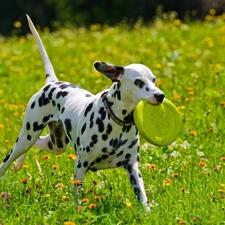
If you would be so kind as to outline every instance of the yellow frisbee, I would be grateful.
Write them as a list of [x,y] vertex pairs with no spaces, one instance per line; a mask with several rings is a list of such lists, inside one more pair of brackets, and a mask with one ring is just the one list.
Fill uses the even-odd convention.
[[159,146],[163,146],[168,145],[175,141],[181,131],[182,127],[182,123],[180,115],[176,107],[172,102],[167,99],[164,99],[163,103],[155,105],[148,103],[145,99],[141,99],[136,106],[134,112],[134,120],[138,130],[143,137],[149,142],[155,145]]

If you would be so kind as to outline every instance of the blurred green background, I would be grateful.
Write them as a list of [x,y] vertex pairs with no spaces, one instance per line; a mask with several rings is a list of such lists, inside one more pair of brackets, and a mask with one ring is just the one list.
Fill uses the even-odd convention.
[[141,18],[144,22],[148,22],[154,19],[160,11],[168,12],[173,11],[177,12],[177,18],[184,20],[203,19],[210,9],[215,9],[217,15],[225,12],[225,0],[144,0],[131,0],[127,1],[113,0],[107,1],[109,0],[31,0],[27,1],[23,0],[2,0],[0,6],[0,35],[22,35],[28,32],[27,26],[19,26],[17,22],[24,23],[26,19],[24,14],[29,14],[32,19],[42,27],[47,26],[51,28],[56,28],[60,26],[72,25],[81,26],[86,26],[97,23],[103,24],[107,24],[112,26],[118,23],[124,22],[128,24],[134,23]]

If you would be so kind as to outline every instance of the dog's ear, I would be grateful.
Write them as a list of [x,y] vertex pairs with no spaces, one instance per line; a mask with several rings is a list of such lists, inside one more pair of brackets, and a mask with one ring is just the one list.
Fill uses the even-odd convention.
[[99,61],[96,61],[94,64],[94,66],[96,69],[97,70],[108,77],[109,78],[114,82],[120,81],[122,79],[124,72],[124,68],[120,66],[115,66],[108,63],[103,62]]

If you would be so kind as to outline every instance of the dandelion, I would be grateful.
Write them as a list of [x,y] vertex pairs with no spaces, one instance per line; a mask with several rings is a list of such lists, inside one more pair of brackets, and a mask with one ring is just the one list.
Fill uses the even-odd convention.
[[15,21],[13,25],[14,25],[15,28],[20,28],[22,25],[23,24],[19,21]]
[[206,166],[206,163],[202,161],[201,161],[197,164],[202,167]]
[[188,133],[193,136],[197,136],[197,132],[196,132],[193,130],[192,130]]
[[66,186],[62,183],[58,183],[57,185],[56,183],[56,187],[61,187],[62,188]]
[[75,160],[76,159],[76,155],[72,154],[70,154],[67,156],[71,159]]
[[0,129],[2,129],[3,128],[3,124],[0,124]]
[[54,169],[58,169],[60,167],[57,165],[53,165],[52,168]]
[[180,95],[176,94],[175,96],[174,94],[174,99],[177,100],[178,100],[182,97]]
[[41,184],[35,184],[36,188],[40,188],[41,186]]
[[88,208],[91,209],[96,208],[96,204],[94,203],[90,203],[92,204],[89,204]]
[[70,221],[66,221],[62,224],[67,225],[76,225],[74,222]]
[[184,220],[182,218],[179,222],[179,224],[186,224]]
[[44,195],[48,198],[52,195],[49,194]]
[[164,181],[164,184],[167,186],[169,186],[172,181],[173,180],[168,179]]
[[220,193],[224,193],[225,191],[224,189],[218,189],[219,194]]
[[29,165],[25,164],[21,167],[25,169],[29,168]]
[[50,159],[50,156],[49,155],[46,155],[42,156],[42,158],[48,160],[46,159]]
[[98,201],[98,199],[99,201],[101,197],[99,196],[94,196],[94,199]]
[[225,161],[225,156],[224,156],[220,158],[220,160]]
[[155,169],[156,169],[157,166],[155,164],[151,164],[147,167],[152,170]]
[[89,202],[89,199],[87,198],[83,198],[82,201],[82,202],[86,203]]
[[82,183],[82,181],[80,180],[74,180],[73,179],[72,184],[77,185],[81,185]]
[[186,189],[187,188],[180,188],[180,189],[183,193]]
[[211,128],[210,126],[209,131],[212,132],[213,130],[212,126]]
[[225,101],[221,101],[220,104],[222,106],[224,106],[225,105]]
[[56,155],[56,158],[60,158],[63,157],[59,154],[60,155]]
[[69,197],[64,195],[62,197],[63,200],[69,200]]
[[5,143],[6,145],[9,144],[9,140],[5,140]]
[[179,173],[175,173],[171,175],[174,177],[178,177]]
[[22,183],[27,184],[27,181],[30,179],[26,178],[22,178],[24,179],[21,179]]
[[130,202],[126,202],[126,206],[128,207],[132,207],[132,203]]

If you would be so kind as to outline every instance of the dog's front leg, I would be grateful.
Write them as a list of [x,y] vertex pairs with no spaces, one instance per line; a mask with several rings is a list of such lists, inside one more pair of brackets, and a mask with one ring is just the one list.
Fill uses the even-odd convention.
[[81,194],[82,196],[83,185],[84,185],[83,181],[84,183],[84,178],[87,171],[86,168],[83,167],[81,163],[81,161],[78,156],[75,163],[74,176],[74,182],[73,180],[74,188],[74,193],[75,201],[78,201],[78,195]]
[[150,211],[150,207],[149,209],[147,197],[144,189],[144,185],[141,173],[140,172],[138,167],[139,163],[138,162],[134,162],[136,163],[129,164],[129,162],[125,168],[127,170],[130,182],[133,187],[135,193],[139,201],[143,204],[146,209],[146,211]]

